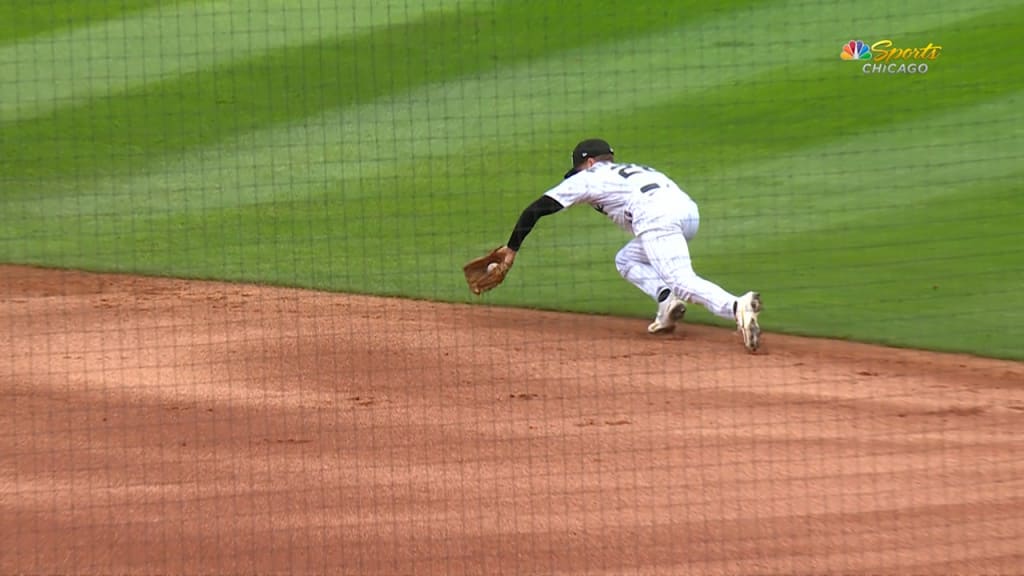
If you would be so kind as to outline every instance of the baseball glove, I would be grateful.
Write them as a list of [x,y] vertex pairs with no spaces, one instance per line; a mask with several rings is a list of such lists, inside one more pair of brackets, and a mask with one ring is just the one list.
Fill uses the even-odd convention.
[[479,295],[496,287],[504,281],[514,261],[516,252],[505,246],[501,246],[484,255],[470,261],[463,266],[463,270],[466,281],[473,294]]

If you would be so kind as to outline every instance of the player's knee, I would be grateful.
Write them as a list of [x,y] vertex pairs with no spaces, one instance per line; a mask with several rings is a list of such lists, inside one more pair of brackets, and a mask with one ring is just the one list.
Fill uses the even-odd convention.
[[633,264],[626,250],[620,250],[615,257],[615,265],[620,274],[625,277]]
[[691,295],[695,286],[699,284],[700,279],[690,266],[674,266],[674,267],[663,269],[660,273],[666,278],[670,279],[670,283],[682,297]]

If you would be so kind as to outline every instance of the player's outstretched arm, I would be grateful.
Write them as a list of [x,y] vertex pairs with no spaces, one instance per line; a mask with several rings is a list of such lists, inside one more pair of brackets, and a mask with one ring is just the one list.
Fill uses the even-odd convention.
[[507,243],[478,258],[473,259],[463,266],[463,272],[470,289],[473,293],[479,295],[494,288],[503,282],[514,262],[517,253],[523,241],[540,218],[563,209],[563,205],[546,194],[530,204],[521,214]]
[[555,213],[563,209],[563,205],[553,198],[547,195],[542,195],[523,210],[505,246],[514,252],[518,252],[523,242],[541,217]]

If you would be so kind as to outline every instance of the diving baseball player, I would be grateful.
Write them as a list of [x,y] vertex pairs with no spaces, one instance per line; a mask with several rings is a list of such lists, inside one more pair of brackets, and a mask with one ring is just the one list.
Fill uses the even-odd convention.
[[477,294],[495,287],[503,281],[525,239],[540,218],[579,204],[590,205],[635,237],[616,254],[615,265],[622,276],[658,303],[657,313],[647,332],[654,334],[672,332],[685,313],[687,302],[700,304],[717,316],[735,321],[747,349],[753,353],[760,345],[759,314],[763,305],[759,293],[750,291],[738,297],[694,272],[688,244],[697,233],[699,222],[698,206],[672,179],[654,168],[640,164],[615,162],[613,148],[603,139],[589,139],[578,143],[572,154],[573,167],[566,173],[562,182],[544,193],[522,212],[506,244],[467,264],[464,269],[470,288]]

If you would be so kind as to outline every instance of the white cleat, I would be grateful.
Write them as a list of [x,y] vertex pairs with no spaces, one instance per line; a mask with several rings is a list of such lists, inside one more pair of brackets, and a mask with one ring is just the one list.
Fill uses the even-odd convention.
[[663,334],[672,333],[675,329],[676,323],[684,317],[686,310],[685,302],[677,297],[673,293],[669,297],[658,305],[658,312],[656,318],[648,327],[649,334]]
[[735,313],[738,330],[743,334],[744,345],[748,351],[753,352],[759,348],[760,342],[760,329],[758,321],[758,316],[762,308],[762,301],[759,293],[755,292],[747,292],[736,301],[736,309]]

